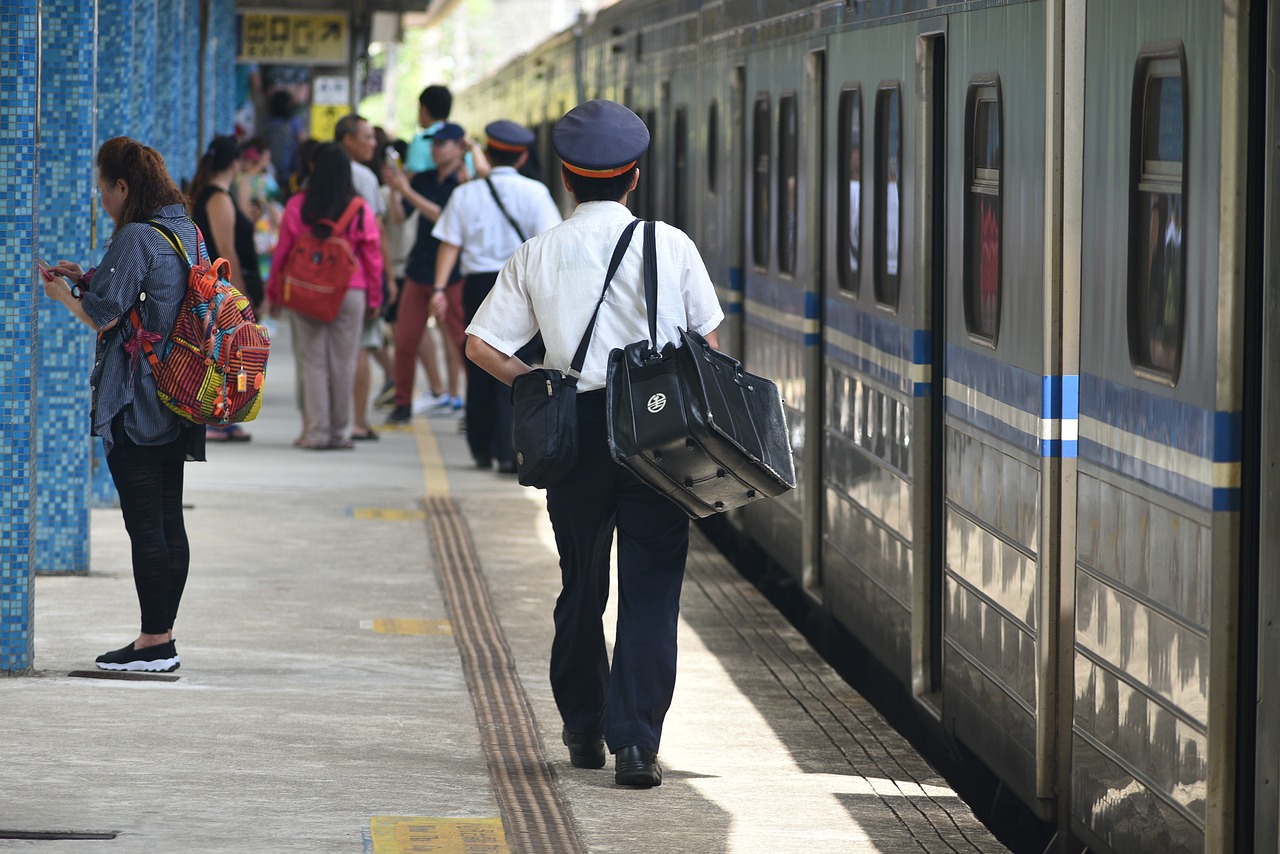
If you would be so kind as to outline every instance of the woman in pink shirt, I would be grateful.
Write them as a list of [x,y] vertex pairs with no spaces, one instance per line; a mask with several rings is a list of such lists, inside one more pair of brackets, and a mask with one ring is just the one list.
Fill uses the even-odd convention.
[[[336,319],[327,323],[294,314],[295,345],[302,374],[304,433],[298,445],[311,450],[348,449],[353,447],[350,436],[353,405],[353,386],[357,355],[364,317],[377,314],[382,298],[383,259],[379,231],[373,211],[362,201],[344,236],[358,262]],[[313,171],[303,192],[290,199],[285,210],[265,292],[274,317],[279,313],[283,288],[283,268],[292,246],[305,229],[324,239],[355,196],[350,161],[341,146],[333,142],[317,148]]]

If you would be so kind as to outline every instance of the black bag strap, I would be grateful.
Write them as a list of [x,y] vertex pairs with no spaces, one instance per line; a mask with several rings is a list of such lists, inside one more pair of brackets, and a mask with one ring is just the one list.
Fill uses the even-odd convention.
[[657,323],[657,299],[658,293],[656,235],[656,222],[650,221],[645,223],[645,244],[643,248],[644,278],[646,309],[649,332],[650,352],[656,354],[658,350]]
[[615,247],[608,269],[603,288],[594,311],[581,339],[569,370],[575,375],[579,375],[585,363],[586,356],[597,319],[599,313],[609,286],[628,249],[633,232],[641,220],[635,219],[625,227]]
[[505,207],[499,196],[493,183],[487,175],[484,179],[495,202],[504,216],[515,230],[520,239],[523,244],[527,239],[522,229]]

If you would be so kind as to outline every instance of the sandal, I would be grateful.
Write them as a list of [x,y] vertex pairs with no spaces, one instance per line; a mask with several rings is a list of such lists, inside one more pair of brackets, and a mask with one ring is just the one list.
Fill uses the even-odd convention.
[[233,424],[225,427],[206,426],[206,441],[223,442],[250,442],[253,437],[237,425]]
[[358,433],[353,431],[351,435],[351,440],[358,441],[374,441],[379,439],[378,434],[371,428],[367,428],[364,432]]

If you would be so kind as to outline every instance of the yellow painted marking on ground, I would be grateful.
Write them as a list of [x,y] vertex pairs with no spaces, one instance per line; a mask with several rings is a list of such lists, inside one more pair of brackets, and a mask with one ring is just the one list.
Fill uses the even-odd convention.
[[423,852],[438,852],[442,854],[508,854],[502,823],[499,818],[471,819],[393,816],[376,816],[371,819],[371,833],[374,854],[403,854]]
[[417,636],[447,636],[452,635],[451,623],[447,620],[434,620],[399,618],[376,618],[368,623],[368,628],[376,633]]
[[414,421],[414,434],[423,471],[425,495],[429,497],[441,497],[450,495],[450,491],[447,473],[433,430],[424,417]]
[[426,517],[422,509],[362,507],[364,508],[353,508],[353,517],[358,520],[401,521],[421,521]]

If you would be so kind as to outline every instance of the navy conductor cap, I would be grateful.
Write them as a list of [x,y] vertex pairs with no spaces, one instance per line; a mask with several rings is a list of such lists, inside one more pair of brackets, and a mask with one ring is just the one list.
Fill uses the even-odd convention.
[[441,142],[462,140],[465,136],[465,129],[459,125],[451,123],[445,123],[434,132],[429,139],[433,142]]
[[576,106],[557,123],[552,132],[553,147],[568,171],[590,178],[609,178],[629,172],[650,144],[650,133],[643,121],[631,110],[619,103],[601,99],[595,99]]
[[536,138],[533,132],[514,122],[507,120],[499,120],[488,124],[485,129],[489,146],[499,151],[522,152],[535,142]]

